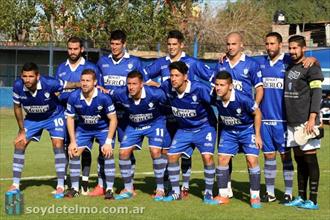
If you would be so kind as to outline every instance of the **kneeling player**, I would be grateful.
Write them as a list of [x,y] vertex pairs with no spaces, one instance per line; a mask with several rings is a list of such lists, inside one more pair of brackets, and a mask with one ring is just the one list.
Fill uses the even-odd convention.
[[214,96],[214,103],[217,107],[221,119],[222,127],[218,149],[218,158],[217,177],[219,192],[219,196],[215,198],[218,199],[221,204],[229,203],[227,185],[229,174],[229,167],[228,165],[230,158],[236,154],[241,146],[244,153],[245,153],[249,171],[251,200],[250,200],[252,208],[261,208],[259,192],[260,190],[260,168],[258,164],[258,158],[259,150],[262,146],[262,142],[260,133],[261,119],[261,112],[253,100],[249,97],[243,94],[237,92],[233,89],[232,78],[230,74],[225,71],[220,71],[216,77],[215,86],[216,96]]
[[[72,188],[67,192],[65,196],[70,198],[79,196],[79,186],[80,168],[81,164],[80,157],[82,153],[86,148],[91,151],[94,138],[96,139],[100,145],[100,149],[104,156],[105,162],[106,191],[105,195],[105,199],[113,199],[113,187],[115,175],[115,166],[113,152],[114,143],[113,138],[117,124],[117,119],[114,106],[110,97],[102,93],[95,87],[97,82],[95,73],[92,69],[87,69],[82,72],[80,81],[82,88],[71,93],[68,102],[66,113],[68,115],[67,120],[67,125],[70,138],[69,152],[70,160],[70,173]],[[79,119],[74,120],[75,115]],[[75,130],[75,122],[77,124]]]
[[154,196],[154,201],[159,201],[163,199],[164,195],[164,173],[167,162],[161,155],[161,149],[169,146],[170,138],[166,128],[165,116],[160,113],[161,105],[166,102],[166,97],[164,93],[161,89],[147,86],[143,86],[143,77],[141,73],[137,71],[131,71],[127,77],[127,86],[111,91],[110,94],[113,100],[121,103],[127,113],[128,113],[129,123],[125,130],[125,134],[120,146],[119,159],[119,164],[121,172],[125,185],[125,189],[117,196],[115,198],[119,200],[131,198],[133,196],[132,171],[130,156],[135,148],[141,149],[144,136],[149,138],[149,148],[151,156],[153,160],[153,167],[157,185],[156,192]]

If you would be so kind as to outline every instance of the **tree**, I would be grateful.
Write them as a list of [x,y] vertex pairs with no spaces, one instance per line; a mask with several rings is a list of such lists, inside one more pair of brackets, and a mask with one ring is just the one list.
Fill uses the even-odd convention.
[[36,7],[36,0],[0,0],[0,11],[1,9],[0,18],[0,32],[6,40],[15,41],[27,41],[29,37],[31,30],[36,23],[37,22],[36,18],[37,12]]

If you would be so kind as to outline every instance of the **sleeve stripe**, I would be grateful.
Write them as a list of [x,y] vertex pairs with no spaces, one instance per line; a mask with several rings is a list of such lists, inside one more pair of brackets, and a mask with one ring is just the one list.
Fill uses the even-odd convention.
[[16,104],[20,104],[20,102],[14,99],[13,98],[13,102]]
[[261,82],[257,83],[254,87],[256,88],[260,86],[263,86],[263,82]]

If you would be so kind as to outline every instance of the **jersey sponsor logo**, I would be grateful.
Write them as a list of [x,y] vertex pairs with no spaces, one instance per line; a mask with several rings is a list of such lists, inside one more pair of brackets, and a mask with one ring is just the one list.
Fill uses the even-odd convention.
[[85,124],[97,124],[99,120],[101,117],[100,115],[81,115],[82,119],[83,117],[84,123]]
[[234,89],[239,91],[243,91],[243,88],[242,81],[237,80],[233,80]]
[[44,113],[48,111],[49,109],[49,105],[47,104],[48,105],[28,106],[23,106],[24,110],[28,113]]
[[288,78],[292,80],[293,79],[298,79],[301,73],[297,71],[290,70],[288,74]]
[[284,87],[284,79],[280,78],[268,77],[264,77],[263,80],[263,86],[264,88],[277,89],[283,89]]
[[132,122],[137,123],[145,121],[152,119],[153,119],[153,115],[152,113],[148,113],[146,114],[131,114],[130,113],[129,118]]
[[219,71],[225,71],[227,69],[225,67],[221,67],[220,66]]
[[107,75],[103,77],[104,79],[104,83],[105,85],[116,86],[125,86],[126,84],[126,77],[122,76],[111,75]]
[[84,106],[80,105],[74,105],[75,108],[82,108]]
[[111,66],[108,64],[102,64],[102,68],[107,68]]
[[183,109],[177,108],[172,106],[171,108],[172,108],[173,115],[177,117],[186,118],[192,118],[197,116],[196,110],[194,109]]
[[220,116],[223,123],[228,126],[238,125],[242,124],[241,120],[237,118],[229,116]]

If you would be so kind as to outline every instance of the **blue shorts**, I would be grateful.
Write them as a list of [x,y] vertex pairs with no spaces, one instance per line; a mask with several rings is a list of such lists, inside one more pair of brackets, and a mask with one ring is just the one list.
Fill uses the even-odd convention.
[[169,155],[181,154],[188,158],[190,158],[192,154],[195,146],[197,147],[201,154],[213,154],[214,152],[216,137],[216,129],[211,126],[204,126],[200,128],[195,130],[190,130],[178,129],[172,141],[168,154]]
[[[76,142],[78,146],[78,148],[87,148],[91,152],[94,140],[94,139],[99,143],[99,147],[102,147],[105,143],[107,138],[108,132],[108,130],[107,129],[103,130],[91,130],[93,131],[85,130],[83,129],[78,127],[76,130]],[[115,144],[114,139],[112,141],[112,148],[114,148]]]
[[64,139],[66,135],[66,125],[64,116],[64,112],[61,112],[61,113],[44,120],[40,121],[24,120],[24,127],[26,135],[26,138],[29,142],[29,140],[40,141],[40,138],[44,129],[46,129],[49,133],[51,138],[53,138]]
[[262,149],[264,153],[272,153],[277,151],[280,153],[284,153],[286,150],[286,138],[287,128],[286,123],[280,122],[272,122],[270,123],[266,122],[262,122],[261,131],[262,138],[263,142],[263,149]]
[[258,156],[259,154],[259,150],[256,146],[255,141],[255,136],[254,127],[252,126],[242,131],[223,129],[221,132],[219,144],[218,149],[218,154],[234,156],[235,155],[239,152],[239,148],[241,147],[243,152],[245,155],[249,155]]
[[126,131],[125,129],[125,134],[120,146],[121,149],[125,148],[129,148],[133,146],[141,150],[142,148],[143,137],[148,137],[149,146],[155,147],[163,149],[168,149],[171,141],[169,134],[166,128],[165,121],[161,120],[153,123],[150,125],[142,127],[137,127],[127,126]]

